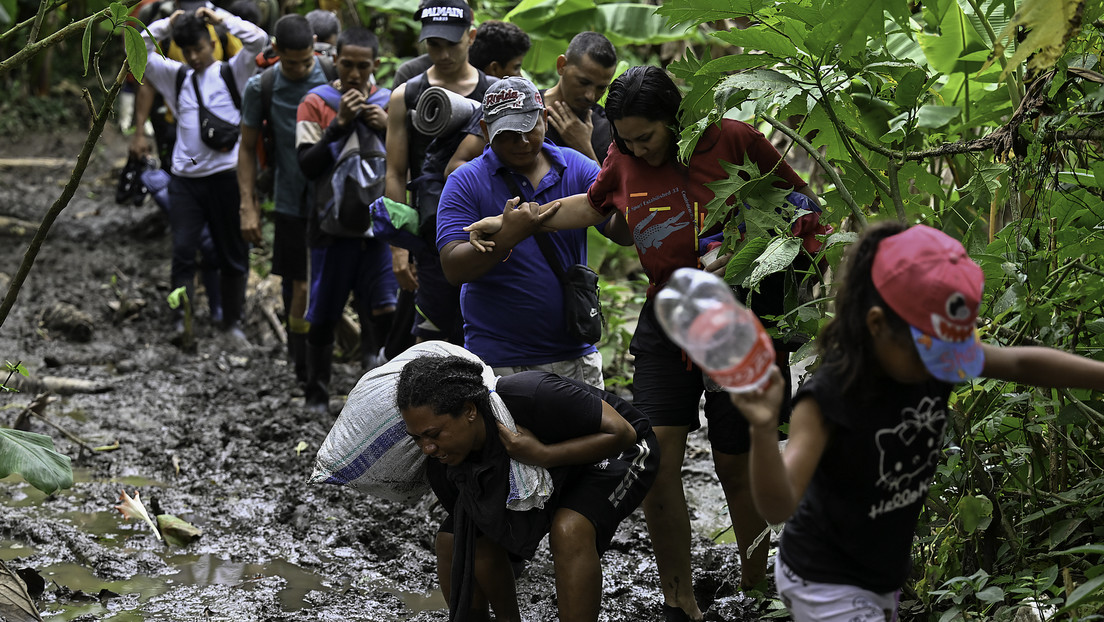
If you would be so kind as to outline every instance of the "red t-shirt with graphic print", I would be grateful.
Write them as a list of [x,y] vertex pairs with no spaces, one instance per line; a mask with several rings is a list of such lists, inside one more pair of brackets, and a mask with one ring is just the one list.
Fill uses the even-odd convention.
[[[621,153],[614,142],[610,148],[597,179],[586,194],[593,208],[606,215],[615,209],[623,213],[632,232],[641,263],[650,280],[649,297],[665,284],[675,270],[682,267],[698,267],[698,239],[721,232],[721,224],[706,232],[699,230],[706,217],[705,207],[715,196],[705,183],[728,179],[728,173],[721,167],[721,161],[743,165],[747,156],[764,173],[772,170],[783,181],[775,182],[778,187],[800,190],[807,185],[784,160],[763,134],[744,122],[726,119],[719,125],[710,126],[700,139],[687,167],[673,161],[655,168],[638,157]],[[817,227],[795,227],[795,235],[804,230]]]

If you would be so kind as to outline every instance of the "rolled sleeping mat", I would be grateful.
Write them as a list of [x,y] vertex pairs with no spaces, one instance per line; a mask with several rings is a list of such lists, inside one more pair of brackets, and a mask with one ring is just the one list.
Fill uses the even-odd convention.
[[412,116],[413,125],[418,132],[433,137],[450,134],[461,130],[466,124],[475,110],[481,106],[478,102],[443,88],[434,86],[425,90],[419,98]]

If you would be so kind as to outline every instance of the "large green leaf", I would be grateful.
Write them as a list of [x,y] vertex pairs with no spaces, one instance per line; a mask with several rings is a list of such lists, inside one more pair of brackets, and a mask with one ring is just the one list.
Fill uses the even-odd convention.
[[966,534],[972,534],[979,529],[987,529],[993,519],[993,505],[990,499],[982,495],[964,497],[958,502],[957,509],[962,526]]
[[50,437],[35,433],[0,427],[0,479],[14,473],[19,474],[34,487],[48,494],[73,485],[73,477],[70,458],[57,452]]
[[598,4],[598,22],[590,28],[601,32],[616,46],[631,45],[653,45],[676,40],[680,41],[693,38],[697,29],[692,26],[671,26],[665,16],[657,15],[654,6],[643,4],[622,3]]
[[884,26],[885,20],[882,0],[840,0],[834,3],[830,13],[826,13],[827,21],[813,28],[812,37],[820,39],[830,46],[837,45],[839,58],[844,59],[852,58],[867,49],[867,41],[869,37],[884,38],[885,34]]
[[706,2],[699,0],[676,0],[664,2],[657,12],[668,17],[672,24],[692,23],[698,24],[728,19],[738,16],[750,16],[773,4],[770,0],[718,0]]
[[924,105],[920,107],[917,117],[917,127],[931,129],[936,129],[943,128],[960,115],[961,109],[957,106]]
[[372,0],[369,5],[366,0],[361,0],[357,4],[362,4],[370,7],[373,12],[381,12],[395,14],[405,16],[412,16],[416,11],[419,5],[419,0]]
[[680,112],[685,120],[696,120],[707,115],[714,108],[714,88],[717,79],[710,75],[706,76],[705,66],[708,59],[698,57],[689,49],[684,58],[669,65],[668,69],[676,78],[689,82],[690,90],[684,94]]
[[701,74],[719,74],[737,71],[742,71],[746,69],[763,67],[775,63],[771,56],[764,55],[742,54],[733,54],[710,60],[703,65],[698,73]]
[[596,11],[596,3],[592,0],[523,0],[516,7],[505,16],[505,20],[514,23],[530,34],[546,35],[551,32],[558,32],[562,30],[560,21],[575,21],[567,19],[570,15],[581,13],[592,18]]
[[749,50],[758,50],[780,59],[796,57],[800,54],[797,48],[788,37],[765,26],[760,26],[713,33],[715,37],[730,44],[744,48],[745,56]]
[[729,198],[735,196],[738,203],[747,193],[745,187],[761,175],[756,165],[749,162],[742,165],[736,165],[721,161],[722,166],[728,174],[728,178],[706,183],[706,187],[714,192],[714,198],[705,207],[707,214],[706,219],[702,226],[703,231],[710,229],[718,223],[723,222],[735,206],[729,204]]
[[569,41],[568,39],[546,37],[531,35],[531,46],[524,59],[523,67],[531,73],[545,72],[555,67],[557,57],[566,51]]
[[1060,614],[1072,610],[1087,602],[1092,602],[1104,599],[1104,573],[1090,580],[1074,589],[1067,600],[1065,606],[1056,613]]
[[978,51],[986,53],[990,50],[954,0],[945,1],[945,3],[932,3],[944,10],[938,23],[938,33],[922,33],[918,35],[918,40],[930,66],[943,73],[949,74],[957,72],[975,73],[983,66],[981,61],[962,61],[962,57]]
[[769,239],[765,237],[755,237],[744,240],[726,267],[725,280],[731,283],[741,283],[748,277],[755,266],[755,262],[766,249],[769,244]]
[[[716,223],[724,221],[735,205],[748,204],[759,218],[765,213],[781,219],[774,211],[775,207],[781,206],[788,190],[777,188],[772,184],[779,179],[772,173],[762,174],[755,163],[749,162],[742,165],[737,165],[721,161],[722,166],[728,174],[728,178],[706,183],[706,187],[713,191],[715,196],[706,206],[707,218],[701,230],[707,230],[713,227]],[[755,237],[764,233],[763,229],[757,229],[756,223],[748,221],[750,217],[745,214],[748,237]],[[774,228],[779,223],[771,223],[770,228]],[[786,224],[782,219],[782,227]]]
[[796,237],[788,236],[779,236],[772,239],[764,252],[760,255],[750,276],[744,284],[746,288],[754,290],[762,280],[771,274],[778,272],[787,268],[800,253],[802,246],[802,240]]
[[722,80],[716,89],[730,89],[771,92],[784,90],[799,86],[793,79],[786,75],[771,69],[758,69],[729,76]]
[[130,25],[125,25],[123,32],[125,49],[131,73],[140,84],[143,79],[144,73],[147,63],[147,50],[144,41],[140,32]]
[[[803,125],[803,131],[810,135],[810,144],[815,148],[826,147],[826,156],[831,160],[848,161],[852,158],[844,146],[843,140],[836,126],[831,122],[822,105],[818,105],[811,110]],[[851,126],[856,130],[862,126]]]

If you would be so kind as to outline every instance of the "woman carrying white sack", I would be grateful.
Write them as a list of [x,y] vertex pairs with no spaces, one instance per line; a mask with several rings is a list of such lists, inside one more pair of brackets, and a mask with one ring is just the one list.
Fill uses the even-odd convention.
[[[655,437],[647,418],[630,404],[612,394],[554,374],[532,371],[494,379],[487,367],[467,357],[428,355],[408,361],[400,373],[396,401],[408,434],[427,457],[426,472],[433,491],[449,513],[436,538],[437,568],[442,591],[450,604],[450,620],[488,620],[488,604],[499,622],[521,622],[511,562],[531,558],[545,534],[549,534],[561,622],[597,621],[601,598],[601,553],[608,547],[619,524],[639,506],[655,477],[659,459]],[[548,475],[540,497],[529,509],[519,509],[517,482],[527,479],[518,474],[534,468]]]

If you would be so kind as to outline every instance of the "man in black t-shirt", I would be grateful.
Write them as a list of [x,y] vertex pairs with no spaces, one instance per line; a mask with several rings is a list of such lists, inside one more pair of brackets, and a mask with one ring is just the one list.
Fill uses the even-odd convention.
[[[435,203],[427,208],[420,191],[424,182],[420,179],[427,148],[434,137],[422,134],[413,126],[408,111],[414,109],[419,95],[431,86],[437,86],[481,102],[485,89],[494,81],[468,63],[468,49],[475,35],[470,7],[461,0],[423,0],[414,17],[422,23],[420,39],[426,42],[433,66],[395,89],[390,100],[386,150],[387,154],[386,198],[411,205],[419,210],[423,236],[435,236]],[[438,339],[458,344],[464,343],[459,304],[459,288],[450,285],[444,277],[434,245],[430,242],[425,249],[414,254],[404,248],[392,246],[392,266],[401,289],[415,293],[417,311],[412,332],[419,341]],[[408,181],[411,192],[407,197]]]
[[601,34],[589,31],[580,33],[573,38],[564,54],[557,58],[556,68],[560,78],[556,85],[542,93],[549,111],[549,125],[548,138],[556,144],[573,148],[602,164],[612,140],[612,134],[603,107],[597,103],[604,95],[613,78],[617,60],[615,49],[609,40]]

